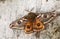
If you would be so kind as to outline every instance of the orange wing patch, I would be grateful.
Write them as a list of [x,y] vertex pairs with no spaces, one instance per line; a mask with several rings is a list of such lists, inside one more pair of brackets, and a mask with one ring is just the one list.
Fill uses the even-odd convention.
[[34,23],[33,27],[33,31],[39,32],[40,30],[44,29],[44,25],[40,20],[36,18],[36,20],[35,18],[33,25]]
[[29,34],[33,32],[33,27],[31,26],[33,26],[31,22],[29,21],[27,21],[25,25],[24,31]]

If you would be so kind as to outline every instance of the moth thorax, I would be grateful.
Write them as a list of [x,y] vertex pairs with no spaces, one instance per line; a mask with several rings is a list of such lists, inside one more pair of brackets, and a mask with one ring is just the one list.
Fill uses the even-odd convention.
[[34,13],[29,13],[28,16],[28,18],[32,23],[37,15]]

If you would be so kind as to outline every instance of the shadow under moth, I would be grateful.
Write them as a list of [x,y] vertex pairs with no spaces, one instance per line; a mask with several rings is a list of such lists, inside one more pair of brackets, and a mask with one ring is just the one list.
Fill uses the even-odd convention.
[[21,18],[18,19],[12,22],[9,26],[11,29],[15,29],[24,30],[25,33],[29,34],[35,32],[37,33],[44,29],[46,24],[50,23],[50,22],[58,16],[60,15],[59,13],[50,12],[44,13],[39,13],[29,12],[29,13]]

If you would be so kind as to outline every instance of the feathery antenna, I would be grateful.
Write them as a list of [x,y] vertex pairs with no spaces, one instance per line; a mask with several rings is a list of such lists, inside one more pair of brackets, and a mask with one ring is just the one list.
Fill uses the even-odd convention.
[[29,11],[30,10],[26,10],[24,11],[31,12],[34,8],[34,7]]

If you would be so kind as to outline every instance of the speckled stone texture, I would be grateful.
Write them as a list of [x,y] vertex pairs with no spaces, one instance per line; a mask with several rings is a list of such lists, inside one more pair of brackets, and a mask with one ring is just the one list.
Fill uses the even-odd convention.
[[[54,10],[56,10],[56,14],[58,12],[60,12],[60,0],[0,0],[0,39],[60,39],[60,16],[58,17],[55,18],[57,19],[53,19],[55,20],[50,23],[46,25],[46,29],[45,29],[39,33],[38,34],[38,35],[35,33],[29,34],[25,34],[23,30],[13,30],[9,28],[9,24],[13,21],[19,18],[20,18],[25,15],[29,13],[24,10],[31,10],[34,6],[33,12],[50,12]],[[39,34],[41,36],[38,36]]]

